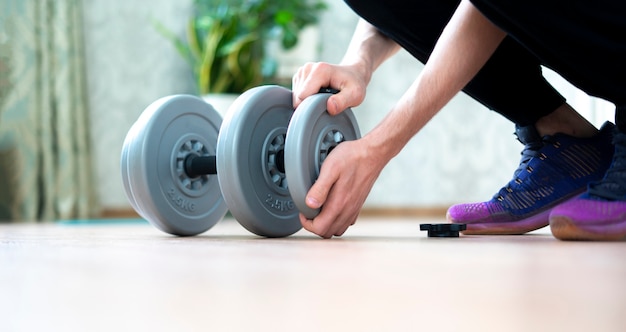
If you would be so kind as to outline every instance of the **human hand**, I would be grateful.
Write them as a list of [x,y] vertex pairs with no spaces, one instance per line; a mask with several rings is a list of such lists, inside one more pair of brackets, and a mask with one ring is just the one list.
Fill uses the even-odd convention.
[[317,63],[307,63],[299,69],[292,79],[293,103],[293,107],[297,108],[304,99],[319,92],[321,88],[330,87],[340,91],[328,99],[327,108],[329,114],[335,115],[350,107],[358,106],[364,100],[367,84],[371,75],[356,65],[334,65],[322,62]]
[[312,220],[308,220],[300,213],[300,218],[303,228],[324,238],[343,235],[347,228],[354,224],[365,201],[372,187],[384,166],[384,162],[371,153],[364,140],[360,139],[353,141],[347,141],[340,144],[330,153],[323,163],[318,178],[309,191],[306,197],[306,204],[313,209],[321,208],[321,213]]

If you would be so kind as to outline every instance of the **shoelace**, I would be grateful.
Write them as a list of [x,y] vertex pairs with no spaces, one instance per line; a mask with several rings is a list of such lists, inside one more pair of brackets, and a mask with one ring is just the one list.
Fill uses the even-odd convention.
[[[521,181],[518,176],[521,172],[528,169],[528,164],[533,158],[538,157],[545,159],[545,155],[543,155],[540,151],[546,144],[555,143],[553,137],[549,136],[544,136],[542,139],[538,140],[529,141],[524,144],[524,148],[521,153],[521,159],[518,168],[514,172],[513,176],[517,184],[521,184]],[[494,199],[501,201],[507,193],[512,193],[513,191],[509,182],[505,187],[501,188],[499,192],[494,195]],[[524,143],[521,139],[519,140]]]
[[588,190],[590,195],[598,198],[610,200],[626,200],[626,134],[615,131],[613,138],[613,143],[615,146],[615,151],[612,163],[606,173],[605,177],[601,180],[590,184]]

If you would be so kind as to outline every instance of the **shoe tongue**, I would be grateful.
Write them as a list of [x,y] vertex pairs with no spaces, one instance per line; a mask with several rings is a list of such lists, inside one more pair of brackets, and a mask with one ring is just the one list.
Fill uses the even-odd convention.
[[622,147],[626,146],[626,133],[623,133],[616,129],[616,130],[613,131],[613,144],[617,147]]
[[517,170],[514,172],[514,176],[518,176],[521,171],[526,168],[527,165],[530,160],[537,155],[539,150],[544,146],[543,140],[536,129],[533,125],[521,127],[516,125],[516,131],[515,133],[519,141],[524,144],[524,148],[521,154],[521,158],[520,163]]
[[515,133],[518,139],[522,144],[527,145],[531,145],[538,144],[542,145],[542,139],[540,135],[536,129],[534,125],[523,126],[516,125],[516,129]]

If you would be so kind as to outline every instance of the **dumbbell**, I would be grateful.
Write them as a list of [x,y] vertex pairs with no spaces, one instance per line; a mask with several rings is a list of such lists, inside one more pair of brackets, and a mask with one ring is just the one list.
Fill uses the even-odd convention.
[[299,212],[312,219],[319,213],[319,209],[311,209],[304,202],[307,193],[319,175],[322,163],[331,151],[341,142],[358,139],[360,132],[352,110],[348,109],[333,117],[325,110],[330,93],[326,92],[313,95],[303,101],[296,111],[292,107],[292,92],[284,87],[269,85],[250,89],[237,98],[223,119],[212,106],[195,96],[178,95],[161,98],[147,107],[130,129],[124,141],[121,157],[121,169],[125,192],[135,211],[161,231],[178,236],[192,236],[205,232],[223,218],[228,210],[241,225],[252,233],[266,237],[286,237],[300,230]]

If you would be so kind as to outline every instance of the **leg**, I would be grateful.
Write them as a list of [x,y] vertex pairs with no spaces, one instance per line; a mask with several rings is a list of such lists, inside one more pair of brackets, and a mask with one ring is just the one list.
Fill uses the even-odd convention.
[[[516,124],[518,138],[525,146],[520,165],[514,173],[514,178],[488,202],[454,205],[448,212],[448,219],[453,222],[469,224],[466,233],[479,234],[520,234],[548,225],[548,215],[552,207],[584,191],[588,182],[601,178],[610,161],[610,128],[606,127],[598,136],[596,128],[574,111],[543,77],[539,60],[512,38],[506,38],[483,68],[463,91],[489,108],[501,114]],[[416,58],[423,62],[427,60],[441,32],[459,4],[460,0],[427,0],[407,2],[399,0],[371,1],[346,1],[357,13],[402,46]],[[564,158],[580,147],[594,152],[581,161],[577,170],[579,176],[574,180],[561,174],[568,171]],[[550,148],[555,141],[567,148],[557,150]],[[550,160],[546,162],[536,156],[548,156]],[[526,169],[536,170],[531,175]]]
[[[507,1],[471,0],[478,9],[497,25],[511,35],[540,59],[541,63],[552,68],[573,84],[591,95],[606,99],[620,106],[626,106],[625,80],[626,68],[623,61],[626,56],[626,3],[622,1],[608,0],[587,1],[547,0],[515,0]],[[626,132],[626,127],[618,121],[621,130]]]

